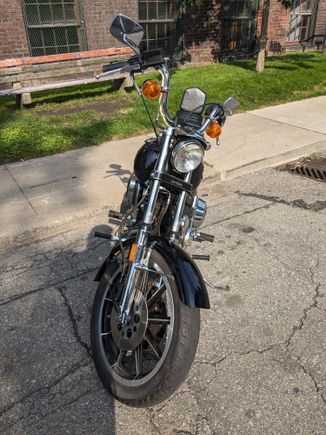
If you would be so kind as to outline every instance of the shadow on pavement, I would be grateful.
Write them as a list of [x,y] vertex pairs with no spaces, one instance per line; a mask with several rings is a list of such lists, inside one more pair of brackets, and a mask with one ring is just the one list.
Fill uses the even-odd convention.
[[115,410],[114,401],[104,389],[97,376],[91,357],[89,331],[91,308],[97,284],[93,281],[96,271],[110,250],[110,244],[102,239],[95,239],[93,235],[95,230],[111,232],[112,228],[101,224],[90,231],[86,243],[81,231],[72,231],[22,247],[4,256],[1,260],[0,326],[2,338],[0,344],[0,433],[4,434],[85,433],[115,434]]
[[104,176],[104,178],[110,178],[108,177],[118,176],[124,185],[127,185],[130,175],[132,174],[130,170],[129,169],[125,169],[119,164],[112,163],[109,167],[110,169],[105,172],[109,175]]

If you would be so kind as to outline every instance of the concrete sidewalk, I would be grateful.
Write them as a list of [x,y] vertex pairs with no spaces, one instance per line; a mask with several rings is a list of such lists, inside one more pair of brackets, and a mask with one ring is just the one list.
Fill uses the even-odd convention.
[[[102,217],[109,207],[115,208],[119,205],[127,181],[131,172],[135,153],[148,136],[142,136],[105,143],[101,145],[72,151],[62,154],[6,165],[0,167],[0,245],[4,246],[12,241],[23,242],[27,234],[41,235],[55,233],[61,225],[74,225],[80,220]],[[206,154],[205,159],[212,167],[206,169],[206,186],[219,180],[245,174],[263,168],[277,165],[326,148],[326,96],[315,98],[253,111],[237,115],[228,120],[223,130],[220,147],[215,146]]]

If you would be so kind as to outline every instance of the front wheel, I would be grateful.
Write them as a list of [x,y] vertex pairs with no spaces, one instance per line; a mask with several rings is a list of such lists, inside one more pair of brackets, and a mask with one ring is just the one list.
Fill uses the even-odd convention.
[[161,273],[144,272],[142,288],[136,296],[128,325],[122,328],[118,321],[118,312],[119,300],[123,283],[121,283],[121,264],[118,260],[110,263],[100,282],[94,300],[91,323],[91,343],[94,362],[101,381],[110,394],[120,401],[130,406],[141,407],[153,406],[168,398],[184,380],[192,364],[196,351],[200,327],[200,312],[198,308],[191,308],[181,303],[176,286],[172,278],[168,277],[171,273],[166,263],[158,253],[152,251],[149,267]]

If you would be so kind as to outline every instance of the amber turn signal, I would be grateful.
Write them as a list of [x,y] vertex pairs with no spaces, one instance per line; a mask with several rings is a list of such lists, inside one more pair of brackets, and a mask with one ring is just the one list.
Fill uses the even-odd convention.
[[221,127],[218,122],[214,121],[212,121],[209,125],[206,130],[206,133],[209,137],[214,138],[218,138],[220,135],[222,131]]
[[143,83],[142,88],[142,92],[144,96],[150,99],[155,99],[160,96],[161,90],[161,88],[159,84],[154,80],[147,80]]

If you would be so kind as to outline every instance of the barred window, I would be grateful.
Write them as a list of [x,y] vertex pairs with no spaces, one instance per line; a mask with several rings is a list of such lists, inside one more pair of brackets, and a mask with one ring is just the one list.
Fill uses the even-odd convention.
[[170,1],[160,0],[153,1],[151,0],[138,0],[139,22],[144,28],[145,31],[141,49],[146,50],[157,48],[161,48],[165,56],[172,56],[174,52],[176,44],[176,23],[178,16],[178,2],[174,0]]
[[222,23],[221,46],[223,52],[246,52],[251,50],[254,44],[255,34],[255,26],[256,4],[255,0],[226,0],[222,2]]
[[86,41],[84,39],[84,35],[81,35],[80,16],[81,11],[78,4],[75,0],[23,0],[23,12],[29,43],[31,55],[36,56],[80,51],[85,48]]

